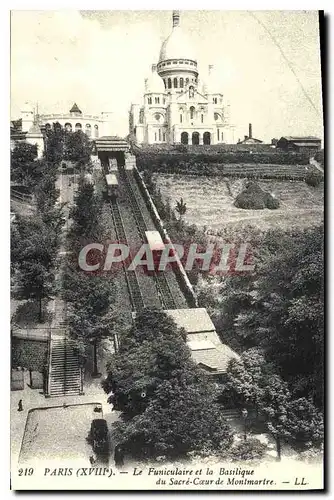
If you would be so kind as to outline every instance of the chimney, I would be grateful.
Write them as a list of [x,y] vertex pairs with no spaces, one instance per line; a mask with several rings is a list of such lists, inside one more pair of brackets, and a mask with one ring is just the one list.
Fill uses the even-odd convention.
[[250,122],[249,127],[249,138],[252,138],[252,125]]
[[157,68],[157,64],[153,64],[152,63],[151,68],[152,73],[156,72]]
[[173,11],[173,28],[177,26],[179,26],[180,18],[180,12],[178,11]]

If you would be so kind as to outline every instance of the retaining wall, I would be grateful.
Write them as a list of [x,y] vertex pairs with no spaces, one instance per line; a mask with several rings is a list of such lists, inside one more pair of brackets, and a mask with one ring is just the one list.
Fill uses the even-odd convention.
[[175,274],[180,287],[187,300],[189,307],[198,307],[197,298],[192,286],[171,240],[166,230],[148,190],[142,177],[136,166],[134,166],[133,169],[134,175],[145,200],[146,204],[156,226],[164,242],[170,245],[176,258],[176,264],[173,268]]

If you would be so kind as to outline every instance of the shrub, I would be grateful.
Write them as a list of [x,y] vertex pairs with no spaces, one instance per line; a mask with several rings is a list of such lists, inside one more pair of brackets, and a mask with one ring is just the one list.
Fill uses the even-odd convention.
[[230,449],[229,456],[230,460],[235,462],[252,461],[256,461],[261,460],[264,456],[267,448],[265,444],[261,443],[259,440],[252,438],[248,438],[247,440],[243,440],[236,444]]
[[313,172],[308,172],[305,179],[306,184],[313,187],[317,187],[321,182],[323,178],[320,172],[316,172],[312,171]]
[[236,198],[234,204],[237,208],[248,209],[262,209],[266,208],[273,209],[277,209],[279,206],[279,201],[275,198],[269,193],[265,191],[255,182],[248,182],[245,188]]
[[268,194],[266,206],[269,209],[278,209],[280,204],[278,199],[269,194]]

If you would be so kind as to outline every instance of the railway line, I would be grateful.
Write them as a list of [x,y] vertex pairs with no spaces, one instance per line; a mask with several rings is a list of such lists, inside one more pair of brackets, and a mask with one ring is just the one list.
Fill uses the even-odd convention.
[[[141,291],[136,271],[128,271],[125,266],[123,261],[123,268],[132,306],[134,311],[139,311],[145,308],[145,303]],[[119,207],[116,199],[113,199],[110,203],[111,211],[115,230],[118,241],[128,245],[129,243],[125,230]]]
[[[124,167],[119,167],[119,175],[126,189],[126,194],[133,213],[135,222],[142,241],[145,242],[145,232],[149,229],[143,215],[137,199],[137,195],[138,197],[136,182],[132,174],[132,171],[125,170]],[[165,309],[174,309],[178,308],[174,298],[165,274],[154,272],[153,275],[161,305]]]

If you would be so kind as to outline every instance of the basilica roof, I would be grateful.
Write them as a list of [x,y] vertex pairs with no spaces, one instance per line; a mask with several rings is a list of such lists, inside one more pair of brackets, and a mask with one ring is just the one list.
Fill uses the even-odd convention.
[[156,65],[152,65],[152,70],[151,75],[147,79],[145,83],[146,83],[146,92],[151,93],[165,93],[165,87],[162,79],[158,74],[156,69]]
[[179,11],[173,11],[173,28],[171,33],[163,43],[161,49],[160,53],[159,62],[166,60],[173,59],[187,59],[195,61],[197,60],[193,47],[191,43],[188,38],[183,31],[179,23]]

